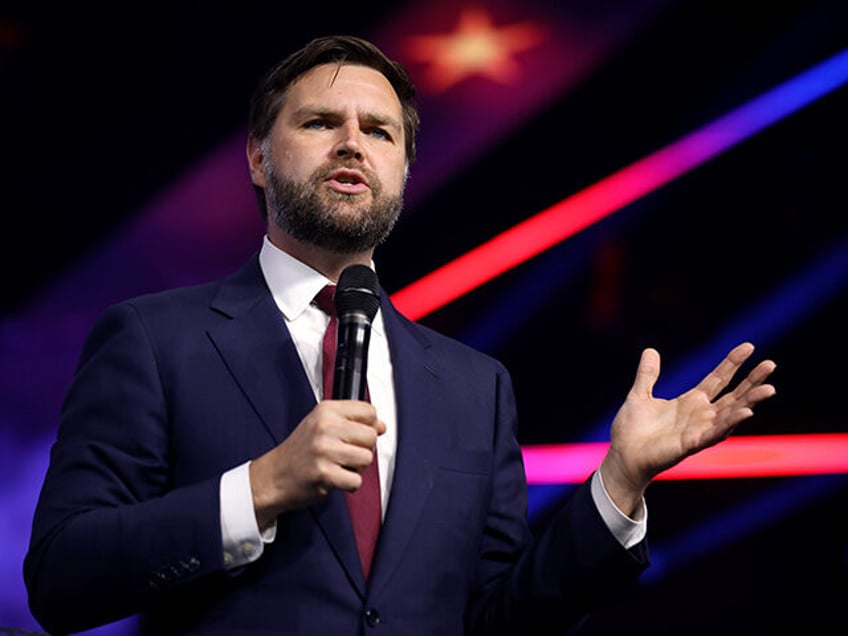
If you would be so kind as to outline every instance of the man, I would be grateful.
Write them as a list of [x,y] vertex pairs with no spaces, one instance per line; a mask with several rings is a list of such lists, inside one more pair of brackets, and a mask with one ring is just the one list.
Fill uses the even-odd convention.
[[[46,629],[58,633],[78,631],[139,612],[144,634],[529,634],[542,627],[561,633],[631,584],[647,565],[645,490],[658,472],[723,439],[775,390],[765,382],[775,365],[763,360],[733,390],[723,391],[754,348],[741,343],[698,386],[671,401],[654,399],[650,392],[659,375],[659,353],[648,348],[642,355],[632,389],[612,424],[610,449],[596,473],[576,490],[544,533],[532,538],[526,522],[526,485],[516,433],[516,411],[509,376],[500,363],[401,317],[384,294],[373,327],[368,366],[369,401],[327,399],[321,379],[322,341],[329,318],[312,300],[350,264],[371,266],[375,247],[387,237],[399,213],[419,120],[407,73],[367,42],[348,37],[319,38],[272,69],[258,88],[252,104],[247,160],[268,229],[260,251],[239,271],[223,281],[136,298],[110,308],[90,333],[62,411],[61,423],[35,517],[25,573],[33,613]],[[348,504],[365,491],[366,474],[378,472],[380,533],[373,559],[359,556]]]

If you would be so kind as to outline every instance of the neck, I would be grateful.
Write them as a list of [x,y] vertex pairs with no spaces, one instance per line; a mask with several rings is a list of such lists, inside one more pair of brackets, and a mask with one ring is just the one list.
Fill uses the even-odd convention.
[[373,248],[361,252],[347,253],[333,252],[310,243],[297,240],[285,233],[269,231],[268,235],[271,243],[283,251],[319,272],[333,282],[337,282],[342,271],[347,267],[354,264],[371,265],[373,253]]

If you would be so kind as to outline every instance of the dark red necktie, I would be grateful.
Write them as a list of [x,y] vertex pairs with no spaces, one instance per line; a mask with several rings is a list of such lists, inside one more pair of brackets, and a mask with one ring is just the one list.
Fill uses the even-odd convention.
[[[362,474],[363,484],[356,492],[345,494],[354,530],[361,563],[366,579],[368,578],[377,540],[381,525],[381,505],[378,463],[376,455],[371,463]],[[338,323],[333,298],[335,286],[327,285],[315,296],[315,304],[331,317],[323,339],[323,385],[324,399],[331,399],[337,346],[337,337]]]

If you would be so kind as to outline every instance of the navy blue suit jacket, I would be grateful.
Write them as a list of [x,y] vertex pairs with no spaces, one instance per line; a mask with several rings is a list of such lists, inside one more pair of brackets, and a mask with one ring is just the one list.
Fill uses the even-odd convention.
[[140,612],[144,634],[246,634],[351,635],[363,633],[402,635],[523,634],[535,625],[570,624],[637,576],[648,560],[645,545],[625,551],[610,534],[594,508],[587,483],[577,488],[545,534],[532,538],[526,519],[526,485],[520,448],[515,438],[516,412],[509,375],[497,361],[402,317],[383,294],[382,310],[395,373],[398,427],[396,473],[369,585],[364,581],[342,492],[334,492],[320,504],[279,517],[276,539],[256,562],[232,572],[223,567],[218,484],[222,473],[277,446],[315,405],[314,396],[282,317],[265,284],[255,255],[240,271],[222,281],[140,297],[109,308],[91,331],[63,407],[57,438],[34,519],[31,543],[24,567],[32,614],[52,633],[78,631]]

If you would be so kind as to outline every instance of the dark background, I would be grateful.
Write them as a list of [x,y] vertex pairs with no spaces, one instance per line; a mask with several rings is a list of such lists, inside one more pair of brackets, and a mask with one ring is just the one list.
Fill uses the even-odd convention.
[[[27,611],[20,573],[29,521],[61,398],[86,329],[104,304],[144,290],[208,279],[231,269],[258,246],[262,231],[247,188],[234,198],[245,233],[228,242],[224,231],[201,253],[181,249],[217,220],[200,198],[181,197],[179,219],[148,227],[145,223],[181,183],[244,132],[249,94],[263,70],[317,34],[350,33],[371,37],[388,30],[408,4],[427,12],[427,3],[385,2],[327,7],[309,3],[41,3],[0,5],[0,119],[3,286],[0,337],[4,523],[0,537],[14,547],[0,577],[9,593],[0,604],[0,624],[37,628]],[[722,357],[728,334],[756,342],[759,356],[775,359],[778,394],[742,427],[744,435],[848,432],[844,413],[846,293],[848,91],[841,87],[582,232],[421,320],[501,358],[513,375],[521,417],[520,439],[525,445],[603,439],[604,427],[630,385],[642,347],[658,347],[665,370],[682,369],[704,352],[711,366]],[[376,254],[381,283],[392,293],[507,228],[692,131],[848,47],[848,5],[843,1],[773,2],[651,2],[651,13],[571,88],[525,116],[471,160],[456,163],[427,190],[416,191],[392,238]],[[840,602],[848,592],[845,475],[656,482],[649,491],[650,533],[656,564],[634,595],[587,623],[585,634],[808,634],[843,623]],[[640,2],[547,2],[534,4],[602,30]],[[421,131],[437,148],[412,167],[411,187],[428,162],[450,162],[452,141],[427,123],[455,114],[431,100]],[[531,498],[567,496],[566,487],[531,489]],[[532,3],[487,3],[515,17]],[[543,525],[547,508],[534,505],[532,522]],[[430,11],[448,13],[461,3],[435,3]],[[132,622],[103,630],[132,631]]]

